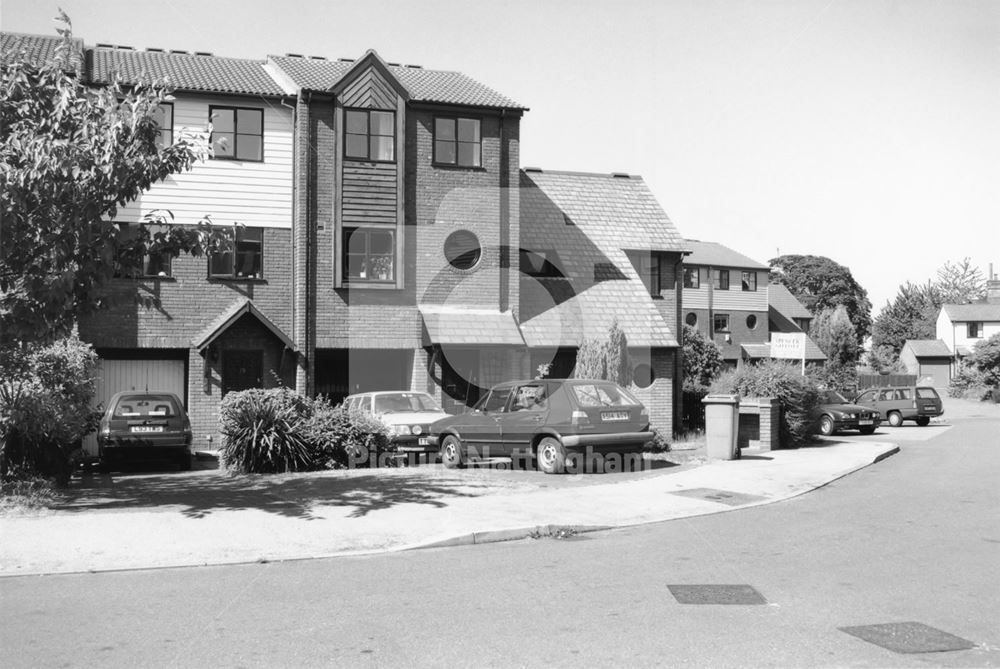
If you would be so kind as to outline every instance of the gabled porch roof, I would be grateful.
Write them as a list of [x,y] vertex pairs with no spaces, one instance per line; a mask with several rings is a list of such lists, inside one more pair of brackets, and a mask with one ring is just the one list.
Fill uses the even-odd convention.
[[288,349],[296,351],[295,347],[291,339],[256,306],[251,299],[243,297],[237,301],[213,320],[197,335],[192,340],[192,346],[200,352],[205,350],[209,346],[245,314],[251,314]]

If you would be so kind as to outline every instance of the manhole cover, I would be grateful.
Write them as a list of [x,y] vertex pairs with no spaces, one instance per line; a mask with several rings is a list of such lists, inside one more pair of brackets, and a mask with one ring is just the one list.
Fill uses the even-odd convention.
[[682,604],[738,605],[766,605],[767,602],[762,595],[751,586],[742,584],[730,585],[708,584],[697,584],[695,585],[668,585],[669,589],[677,601]]
[[916,622],[902,622],[838,628],[842,631],[868,642],[898,653],[915,653],[938,652],[973,649],[976,644],[938,629]]
[[679,495],[699,499],[703,499],[724,504],[731,506],[738,506],[767,500],[768,498],[761,496],[718,489],[704,488],[694,488],[676,491],[672,491],[671,494]]

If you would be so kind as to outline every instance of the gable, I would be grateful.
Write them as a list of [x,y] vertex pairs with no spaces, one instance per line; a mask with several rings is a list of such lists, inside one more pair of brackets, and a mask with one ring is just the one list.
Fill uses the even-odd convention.
[[359,73],[356,79],[347,84],[341,96],[341,102],[346,107],[368,109],[396,109],[397,95],[391,83],[373,65]]

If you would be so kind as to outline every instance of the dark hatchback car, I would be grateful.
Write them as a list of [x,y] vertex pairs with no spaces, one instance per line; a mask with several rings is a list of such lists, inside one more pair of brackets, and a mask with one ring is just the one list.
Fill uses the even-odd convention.
[[516,457],[521,454],[534,457],[539,469],[546,473],[565,472],[569,455],[590,449],[594,452],[638,453],[652,437],[647,409],[625,389],[610,381],[574,379],[545,379],[509,382],[493,386],[469,412],[437,421],[431,426],[432,438],[439,446],[442,461],[448,468],[463,465],[471,455],[479,457]]
[[169,460],[184,469],[190,469],[192,433],[190,423],[182,403],[175,394],[164,392],[123,391],[116,394],[112,397],[101,419],[98,434],[98,443],[101,468],[110,469],[127,462],[158,460]]
[[840,430],[848,429],[857,430],[862,434],[867,435],[874,433],[880,422],[880,418],[878,412],[866,407],[853,404],[837,392],[833,391],[822,391],[818,413],[818,430],[822,435],[829,436]]

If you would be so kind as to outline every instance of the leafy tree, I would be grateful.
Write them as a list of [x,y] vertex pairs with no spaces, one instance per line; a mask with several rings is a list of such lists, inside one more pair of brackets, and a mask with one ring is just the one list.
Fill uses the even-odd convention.
[[843,304],[835,308],[822,311],[818,314],[811,325],[809,335],[827,356],[827,362],[817,373],[822,381],[832,388],[845,389],[856,385],[857,374],[856,367],[860,349],[855,338],[855,329]]
[[631,365],[628,352],[626,335],[615,319],[609,328],[607,340],[588,339],[584,340],[578,350],[574,377],[579,378],[601,379],[614,381],[620,385],[627,386],[631,383]]
[[863,343],[871,328],[871,305],[866,290],[855,281],[849,269],[824,256],[802,255],[781,255],[768,261],[772,268],[770,281],[783,284],[814,314],[843,305],[855,330],[855,340],[858,345]]
[[705,337],[695,328],[684,324],[683,335],[683,348],[684,390],[688,392],[696,392],[705,390],[720,373],[723,363],[722,353],[718,345]]
[[1000,334],[995,334],[986,340],[977,343],[974,347],[970,362],[973,367],[983,374],[984,381],[991,387],[1000,388]]
[[934,285],[939,293],[940,300],[938,306],[942,304],[961,304],[975,302],[986,297],[986,280],[980,269],[972,266],[970,258],[966,257],[961,261],[957,262],[947,261],[937,272],[937,280]]
[[[70,332],[78,316],[97,310],[105,303],[105,288],[114,273],[120,229],[112,222],[117,210],[166,177],[189,169],[208,153],[207,142],[182,131],[172,146],[158,148],[155,109],[170,97],[162,84],[142,83],[128,90],[116,84],[96,89],[85,86],[69,67],[74,57],[69,18],[61,14],[66,27],[58,31],[64,38],[53,61],[37,66],[23,53],[4,53],[0,73],[0,271],[0,347],[23,341],[51,341]],[[169,212],[152,213],[147,221],[167,225],[155,234],[143,226],[129,242],[122,244],[127,255],[138,256],[151,252],[200,254],[228,246],[225,232],[213,229],[207,217],[190,228],[173,224]]]
[[887,304],[875,319],[872,328],[872,348],[889,347],[897,357],[907,339],[936,339],[936,319],[942,303],[941,294],[936,285],[930,282],[919,286],[908,282],[899,287],[899,291],[891,303]]

